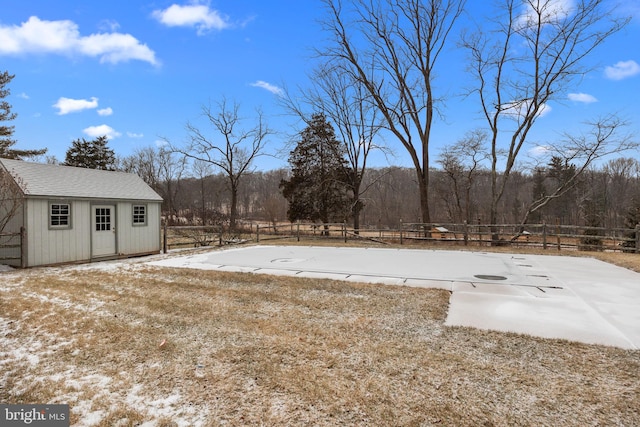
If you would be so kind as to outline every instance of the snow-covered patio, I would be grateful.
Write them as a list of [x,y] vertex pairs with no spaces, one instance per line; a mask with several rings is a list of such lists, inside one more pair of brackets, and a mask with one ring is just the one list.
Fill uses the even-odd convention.
[[448,316],[446,324],[528,334],[548,338],[555,338],[634,349],[640,349],[640,274],[592,258],[539,255],[516,255],[496,253],[399,249],[280,246],[251,246],[220,251],[213,251],[152,261],[152,265],[333,279],[350,281],[445,289],[452,292]]

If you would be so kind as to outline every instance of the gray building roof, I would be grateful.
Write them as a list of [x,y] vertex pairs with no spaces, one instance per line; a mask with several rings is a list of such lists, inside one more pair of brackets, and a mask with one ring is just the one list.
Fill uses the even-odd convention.
[[162,201],[162,198],[137,175],[129,173],[98,170],[66,166],[34,163],[16,160],[0,159],[0,166],[3,166],[20,185],[25,196],[30,197],[94,198],[101,199],[109,199],[151,201]]

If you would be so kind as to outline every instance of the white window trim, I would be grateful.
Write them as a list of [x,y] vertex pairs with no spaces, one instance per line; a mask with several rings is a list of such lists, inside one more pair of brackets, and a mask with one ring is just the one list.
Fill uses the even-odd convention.
[[[132,207],[132,216],[131,218],[132,222],[132,226],[136,227],[140,227],[147,226],[148,222],[148,208],[147,204],[137,203],[139,204],[133,204]],[[144,221],[142,222],[135,222],[135,220],[136,216],[140,216],[135,214],[135,208],[138,207],[143,207],[144,209]]]
[[[71,202],[61,201],[49,201],[48,206],[48,223],[49,229],[54,230],[64,230],[72,228],[72,206]],[[54,225],[52,220],[54,215],[53,212],[53,206],[65,206],[65,204],[68,208],[67,219],[67,224],[61,225]],[[62,217],[63,215],[58,214],[57,217]]]

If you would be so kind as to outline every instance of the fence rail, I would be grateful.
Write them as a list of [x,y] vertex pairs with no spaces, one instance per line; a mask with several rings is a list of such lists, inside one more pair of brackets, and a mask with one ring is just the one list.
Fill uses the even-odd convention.
[[256,224],[256,241],[287,238],[332,238],[348,240],[357,239],[364,239],[378,242],[383,244],[392,243],[406,244],[424,242],[439,244],[494,246],[534,247],[545,249],[568,250],[615,251],[640,253],[640,224],[634,229],[541,224],[483,224],[449,223],[426,224],[422,223],[400,223],[398,229],[369,227],[363,227],[357,230],[348,227],[346,223],[338,224],[290,223],[292,224]]
[[164,226],[163,247],[165,252],[170,249],[182,247],[218,246],[255,240],[261,242],[283,239],[336,239],[345,241],[354,240],[366,240],[383,244],[424,244],[447,245],[528,247],[550,250],[613,251],[640,253],[640,224],[633,229],[577,226],[573,225],[531,224],[522,225],[518,224],[416,223],[400,223],[396,229],[376,227],[363,227],[357,230],[344,223],[332,223],[326,224],[297,222],[282,224],[276,224],[243,222],[232,232],[226,227],[221,225],[209,226]]
[[24,268],[26,267],[26,247],[25,243],[26,235],[26,231],[24,227],[21,227],[20,232],[16,233],[0,233],[0,264],[5,263],[14,266]]

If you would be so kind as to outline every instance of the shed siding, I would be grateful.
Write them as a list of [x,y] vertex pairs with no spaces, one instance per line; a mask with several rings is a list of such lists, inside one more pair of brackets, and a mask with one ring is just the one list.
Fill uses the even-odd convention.
[[[28,199],[26,217],[28,257],[28,266],[44,265],[80,261],[87,261],[91,259],[91,227],[92,205],[97,204],[114,204],[116,208],[116,214],[117,250],[119,255],[129,255],[156,252],[160,252],[160,203],[152,202],[119,202],[79,200],[69,201],[71,208],[71,229],[49,229],[49,205],[53,200],[35,199]],[[143,204],[147,206],[147,224],[143,226],[133,226],[133,208],[134,204]]]
[[[150,202],[119,202],[117,209],[117,230],[118,252],[121,254],[135,254],[155,252],[160,252],[160,203]],[[145,205],[147,208],[147,221],[146,225],[133,225],[133,205]]]
[[86,201],[70,201],[71,209],[71,229],[49,229],[49,200],[35,199],[27,199],[27,227],[28,265],[32,266],[90,260],[90,203]]

